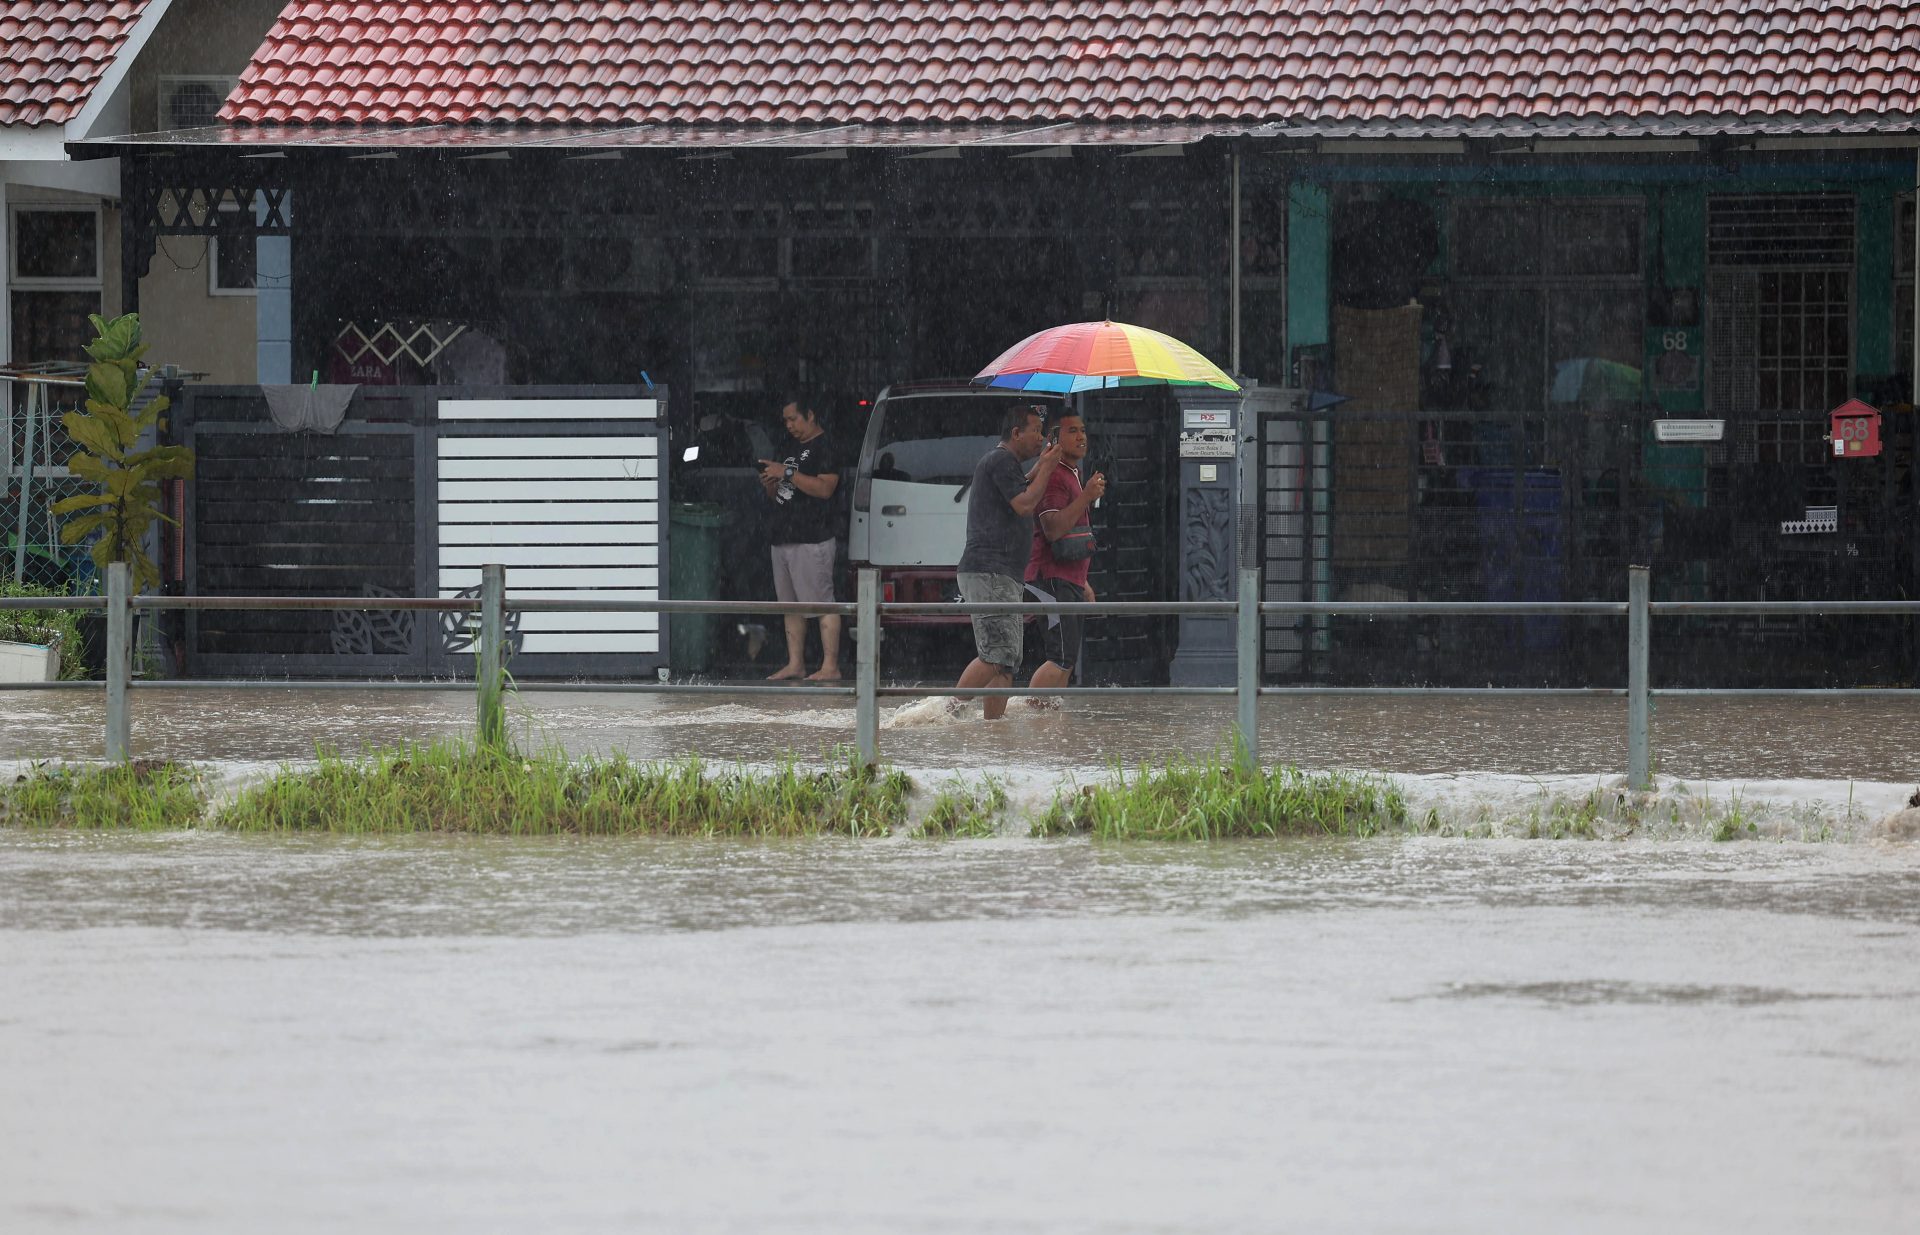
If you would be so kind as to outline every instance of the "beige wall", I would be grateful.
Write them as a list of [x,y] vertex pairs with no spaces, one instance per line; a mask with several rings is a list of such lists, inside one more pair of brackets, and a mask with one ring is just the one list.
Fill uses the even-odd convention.
[[162,236],[147,275],[140,282],[140,314],[144,339],[151,347],[147,360],[155,364],[173,363],[188,371],[206,374],[198,380],[213,384],[250,384],[256,379],[256,301],[252,295],[210,295],[208,291],[207,241],[204,237]]
[[205,75],[240,76],[283,7],[282,0],[175,0],[129,74],[131,128],[138,133],[161,128],[156,110],[159,75]]

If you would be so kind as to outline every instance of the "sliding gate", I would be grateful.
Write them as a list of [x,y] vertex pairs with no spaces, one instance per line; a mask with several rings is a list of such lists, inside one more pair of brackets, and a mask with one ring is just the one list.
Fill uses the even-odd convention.
[[[401,597],[477,595],[482,564],[506,565],[509,598],[658,599],[666,567],[665,388],[357,388],[333,429],[288,431],[275,421],[260,387],[189,387],[181,400],[175,431],[198,460],[187,496],[177,583],[196,595]],[[467,615],[373,609],[329,611],[202,611],[185,614],[177,636],[188,673],[206,676],[449,676],[472,673],[472,636]],[[515,670],[524,675],[651,675],[667,663],[667,638],[658,615],[649,613],[516,614],[510,634]]]

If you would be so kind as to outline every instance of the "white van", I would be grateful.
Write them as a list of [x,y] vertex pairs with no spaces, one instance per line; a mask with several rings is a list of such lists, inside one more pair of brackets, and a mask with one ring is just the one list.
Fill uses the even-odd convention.
[[[894,385],[881,393],[873,406],[858,459],[851,508],[848,555],[852,568],[871,566],[880,570],[881,600],[919,603],[959,601],[954,572],[965,545],[968,488],[976,465],[999,441],[1001,420],[1010,408],[1022,405],[1058,406],[1066,397],[948,382]],[[967,619],[894,617],[888,625],[946,624]]]

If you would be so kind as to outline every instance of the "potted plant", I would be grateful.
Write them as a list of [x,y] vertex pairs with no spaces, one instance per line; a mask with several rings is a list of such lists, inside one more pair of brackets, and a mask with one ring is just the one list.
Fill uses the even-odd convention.
[[142,446],[145,434],[164,430],[163,414],[170,405],[166,396],[155,396],[139,407],[152,376],[137,364],[144,352],[138,315],[130,313],[109,320],[90,314],[97,336],[85,349],[89,357],[84,410],[65,413],[61,423],[79,450],[66,461],[72,475],[98,486],[98,492],[73,495],[54,504],[51,511],[63,517],[61,540],[69,545],[91,540],[89,552],[102,581],[111,562],[128,563],[133,593],[161,583],[159,567],[146,551],[145,539],[155,524],[174,521],[164,513],[161,481],[190,476],[194,457],[187,447],[170,445]]
[[[0,682],[32,682],[81,677],[86,673],[79,656],[80,639],[77,610],[28,610],[0,609]],[[0,579],[0,596],[49,597],[63,594],[51,589]]]

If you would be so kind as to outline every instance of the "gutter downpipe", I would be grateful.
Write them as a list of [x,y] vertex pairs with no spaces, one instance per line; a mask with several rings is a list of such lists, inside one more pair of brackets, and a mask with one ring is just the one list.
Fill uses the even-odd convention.
[[1910,403],[1920,408],[1920,146],[1915,147],[1915,197],[1916,221],[1913,258],[1915,264],[1914,317],[1914,337],[1912,342]]
[[[1241,269],[1242,254],[1241,147],[1237,141],[1232,148],[1231,164],[1230,279],[1230,371],[1237,378],[1241,372]],[[1916,178],[1920,182],[1920,161],[1916,162]]]

